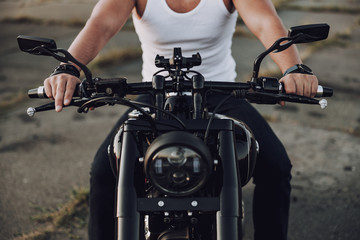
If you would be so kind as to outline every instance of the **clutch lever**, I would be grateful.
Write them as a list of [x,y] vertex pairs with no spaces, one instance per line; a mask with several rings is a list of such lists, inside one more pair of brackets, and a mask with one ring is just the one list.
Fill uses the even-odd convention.
[[[37,107],[29,107],[27,110],[27,114],[29,117],[33,117],[37,112],[41,112],[55,109],[55,102],[51,102]],[[79,99],[73,99],[70,103],[69,105],[64,105],[63,107],[75,106],[80,107],[90,99],[87,98],[83,98]]]

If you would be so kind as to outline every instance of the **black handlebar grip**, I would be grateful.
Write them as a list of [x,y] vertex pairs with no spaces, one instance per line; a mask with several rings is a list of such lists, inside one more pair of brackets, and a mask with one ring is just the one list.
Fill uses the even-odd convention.
[[[323,97],[329,97],[333,96],[333,89],[328,87],[324,87],[320,85],[318,85],[318,87],[317,92],[315,96],[316,98]],[[283,83],[282,82],[279,86],[279,88],[280,92],[286,93],[285,92],[285,88]]]
[[[28,90],[28,94],[29,98],[48,98],[48,97],[45,92],[45,87],[43,86],[38,86],[40,87]],[[80,96],[79,89],[80,89],[79,86],[81,84],[77,84],[74,92],[73,97],[78,97]]]
[[333,89],[332,88],[324,87],[323,88],[323,92],[322,96],[325,97],[329,97],[333,96]]
[[331,97],[333,94],[333,90],[332,88],[324,87],[320,85],[319,84],[317,93],[315,97]]

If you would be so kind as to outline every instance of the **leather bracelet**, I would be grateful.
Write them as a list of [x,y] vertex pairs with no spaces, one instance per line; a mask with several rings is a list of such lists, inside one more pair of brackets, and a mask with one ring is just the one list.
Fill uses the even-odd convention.
[[293,66],[286,70],[283,75],[284,76],[291,73],[295,73],[304,74],[313,75],[313,73],[311,69],[307,66],[303,64],[297,64]]
[[52,76],[64,73],[67,74],[74,76],[78,78],[80,77],[80,72],[74,65],[70,64],[62,64],[58,66],[53,70],[53,71],[50,76]]

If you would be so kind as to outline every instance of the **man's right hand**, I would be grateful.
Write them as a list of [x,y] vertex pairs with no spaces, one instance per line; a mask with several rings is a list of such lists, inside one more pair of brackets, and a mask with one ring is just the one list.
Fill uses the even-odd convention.
[[46,79],[45,78],[44,84],[46,95],[50,98],[54,100],[55,100],[55,109],[58,113],[62,110],[63,106],[69,105],[71,101],[77,84],[81,82],[79,78],[76,77],[69,74],[56,74],[58,75],[51,76]]

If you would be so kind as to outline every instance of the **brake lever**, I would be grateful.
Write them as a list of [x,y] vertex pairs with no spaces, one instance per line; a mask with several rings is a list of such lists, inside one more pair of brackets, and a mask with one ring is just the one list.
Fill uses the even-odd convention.
[[326,108],[327,104],[327,100],[326,99],[322,99],[320,100],[304,96],[297,95],[293,94],[279,93],[278,94],[262,92],[258,92],[254,91],[256,92],[247,92],[246,97],[249,101],[253,103],[264,104],[276,104],[282,101],[299,103],[308,104],[319,104],[321,108],[322,109]]
[[304,96],[297,95],[293,94],[287,94],[281,93],[280,95],[279,93],[281,99],[280,101],[294,102],[298,103],[309,104],[319,104],[322,110],[323,109],[327,107],[327,100],[325,99],[317,99]]

